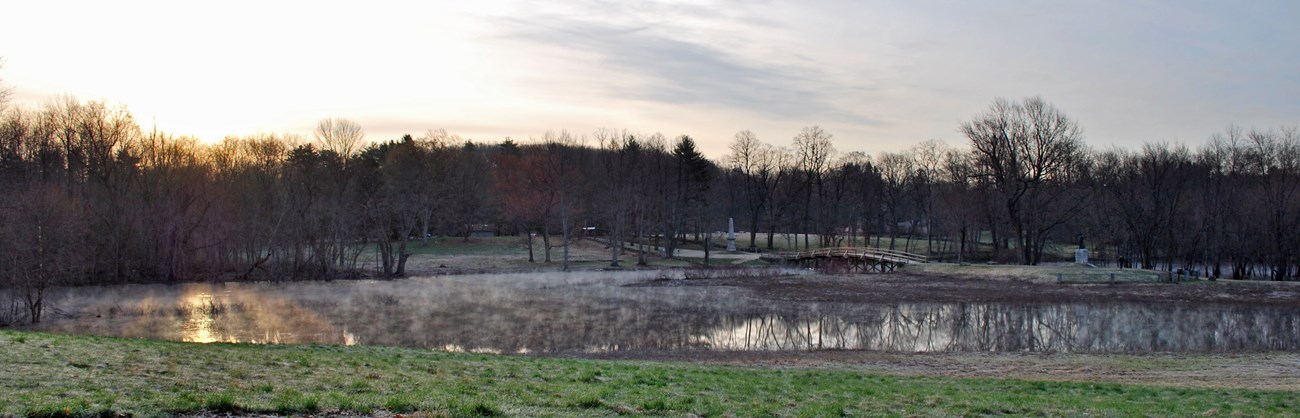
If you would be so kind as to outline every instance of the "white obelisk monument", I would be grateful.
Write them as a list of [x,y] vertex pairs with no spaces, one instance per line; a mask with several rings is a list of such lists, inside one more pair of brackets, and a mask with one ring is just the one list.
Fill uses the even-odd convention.
[[736,252],[737,250],[735,240],[734,222],[734,218],[729,218],[728,234],[727,241],[727,252]]

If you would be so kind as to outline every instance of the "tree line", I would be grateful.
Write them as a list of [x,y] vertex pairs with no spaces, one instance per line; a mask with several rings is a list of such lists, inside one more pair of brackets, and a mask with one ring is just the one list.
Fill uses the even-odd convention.
[[[141,128],[126,108],[64,96],[34,108],[0,106],[0,286],[11,291],[10,314],[39,320],[45,289],[53,285],[220,280],[335,278],[361,274],[403,276],[412,243],[435,235],[468,238],[477,230],[521,237],[533,260],[568,262],[568,243],[585,230],[643,249],[624,262],[644,263],[645,252],[689,245],[713,248],[725,244],[714,237],[733,217],[755,250],[869,245],[925,254],[939,260],[962,262],[991,261],[1030,264],[1059,260],[1077,240],[1092,248],[1094,260],[1129,267],[1202,270],[1216,277],[1294,279],[1300,268],[1300,138],[1295,128],[1225,129],[1200,148],[1154,142],[1137,149],[1092,150],[1084,144],[1080,125],[1043,99],[1000,100],[958,127],[968,144],[957,148],[932,139],[899,152],[838,152],[832,134],[817,126],[804,127],[783,146],[762,141],[751,131],[738,132],[721,160],[706,159],[692,139],[603,128],[587,135],[551,131],[528,141],[474,142],[440,130],[367,143],[361,126],[347,119],[322,119],[310,138],[289,134],[230,136],[215,144]],[[624,245],[610,245],[610,263],[619,264]]]

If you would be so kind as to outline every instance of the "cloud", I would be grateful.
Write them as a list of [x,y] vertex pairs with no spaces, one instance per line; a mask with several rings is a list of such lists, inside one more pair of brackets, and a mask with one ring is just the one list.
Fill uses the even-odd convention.
[[[522,17],[502,18],[506,39],[552,50],[559,48],[562,55],[584,57],[593,65],[579,82],[585,85],[599,85],[606,96],[674,105],[700,105],[729,109],[745,109],[766,117],[825,120],[829,119],[853,123],[874,124],[878,122],[868,117],[839,107],[830,99],[835,90],[824,84],[825,75],[814,63],[787,56],[779,63],[743,56],[725,49],[721,40],[692,29],[639,19],[606,19],[601,16],[573,17],[550,15],[533,15]],[[737,24],[749,26],[765,21],[753,19],[748,21],[736,20]],[[656,10],[657,15],[674,11]]]

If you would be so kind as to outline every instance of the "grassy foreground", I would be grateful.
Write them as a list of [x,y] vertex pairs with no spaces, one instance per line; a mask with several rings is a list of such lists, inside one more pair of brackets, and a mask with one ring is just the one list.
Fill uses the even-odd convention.
[[115,414],[160,415],[201,411],[305,414],[325,411],[423,413],[433,416],[607,416],[615,415],[710,416],[1042,415],[1161,416],[1289,416],[1300,411],[1300,394],[1288,391],[1171,388],[1133,385],[890,376],[849,371],[786,369],[759,369],[646,362],[619,362],[460,354],[383,347],[208,345],[112,338],[0,331],[0,415],[74,416]]

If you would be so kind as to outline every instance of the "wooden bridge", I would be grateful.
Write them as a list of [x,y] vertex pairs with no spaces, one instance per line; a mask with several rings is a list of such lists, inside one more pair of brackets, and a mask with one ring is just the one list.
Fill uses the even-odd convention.
[[911,263],[924,263],[928,261],[925,256],[899,251],[874,248],[845,248],[827,248],[812,250],[763,253],[760,258],[768,261],[812,267],[818,270],[832,273],[869,272],[891,272],[899,266]]

